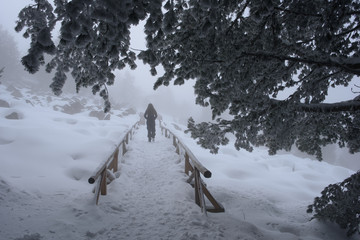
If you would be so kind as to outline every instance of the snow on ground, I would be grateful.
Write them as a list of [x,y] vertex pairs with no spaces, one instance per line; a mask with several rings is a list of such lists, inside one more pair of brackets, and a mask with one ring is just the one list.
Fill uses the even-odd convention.
[[[72,115],[54,110],[54,106],[66,103],[62,98],[54,98],[48,102],[46,96],[35,101],[29,93],[22,89],[22,97],[15,97],[0,84],[0,98],[10,103],[10,107],[0,107],[0,240],[74,239],[78,240],[103,239],[253,239],[276,240],[309,239],[314,240],[327,239],[332,240],[345,239],[345,231],[333,224],[310,221],[311,215],[306,213],[306,208],[327,184],[338,182],[351,175],[353,170],[287,154],[268,156],[265,149],[257,149],[251,153],[244,151],[237,152],[230,145],[222,148],[218,155],[213,155],[202,149],[187,135],[183,133],[184,126],[173,124],[171,118],[164,119],[168,127],[181,138],[198,158],[212,173],[212,178],[204,179],[211,193],[225,208],[225,213],[208,213],[207,217],[202,214],[199,207],[194,203],[194,190],[186,181],[187,177],[184,173],[184,161],[176,154],[171,140],[164,137],[158,127],[155,142],[147,142],[145,125],[139,127],[128,146],[128,152],[120,159],[120,176],[108,186],[108,195],[100,197],[98,207],[94,203],[93,185],[88,184],[87,180],[102,161],[106,160],[125,133],[138,119],[137,114],[118,117],[123,110],[114,110],[110,120],[100,120],[89,116],[89,110]],[[14,112],[18,113],[19,119],[7,119]]]

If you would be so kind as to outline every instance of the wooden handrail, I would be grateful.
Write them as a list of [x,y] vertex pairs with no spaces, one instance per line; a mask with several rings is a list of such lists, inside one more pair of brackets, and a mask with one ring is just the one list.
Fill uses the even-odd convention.
[[173,144],[176,148],[178,144],[181,148],[183,148],[184,149],[188,156],[191,160],[193,165],[202,173],[205,178],[211,178],[212,173],[205,167],[200,162],[186,145],[171,131],[163,125],[163,124],[160,120],[160,126],[163,132],[163,130],[164,130],[170,133],[173,137]]
[[[185,151],[187,153],[193,164],[199,171],[201,173],[202,173],[205,178],[211,178],[212,174],[210,170],[209,170],[200,163],[200,162],[186,145],[179,139],[178,138],[178,143]],[[172,132],[171,134],[173,134]]]
[[106,161],[99,165],[99,166],[94,172],[88,180],[89,183],[92,184],[96,182],[100,178],[97,185],[95,189],[96,204],[98,204],[99,199],[99,195],[107,195],[107,180],[109,180],[109,183],[115,178],[111,171],[114,173],[118,171],[118,157],[120,149],[123,156],[126,152],[126,145],[129,141],[129,135],[131,140],[133,134],[133,130],[138,126],[139,122],[136,122],[126,133],[114,150],[107,159]]
[[119,145],[123,143],[123,140],[116,148],[114,151],[103,164],[102,163],[90,178],[89,176],[88,182],[91,184],[95,183],[95,182],[97,179],[101,174],[109,165],[108,165],[110,161],[112,162],[114,158],[115,152],[116,150],[118,153]]
[[[174,133],[164,126],[163,122],[159,120],[160,126],[163,134],[165,130],[165,137],[173,137],[173,144],[176,149],[176,152],[181,155],[180,147],[184,150],[185,167],[185,172],[190,178],[186,181],[189,183],[195,188],[195,200],[196,204],[200,206],[201,210],[205,215],[207,211],[216,213],[217,212],[224,212],[225,210],[223,206],[218,202],[215,199],[210,193],[205,184],[201,178],[200,173],[206,178],[210,178],[212,175],[211,171],[210,171],[205,167],[200,162],[191,151]],[[204,196],[208,197],[207,198],[214,207],[206,207],[205,200]]]

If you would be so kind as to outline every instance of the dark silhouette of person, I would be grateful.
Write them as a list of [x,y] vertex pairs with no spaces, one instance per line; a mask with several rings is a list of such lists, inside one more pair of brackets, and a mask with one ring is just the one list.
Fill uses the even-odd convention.
[[147,108],[144,114],[144,118],[146,119],[148,134],[148,139],[150,143],[152,139],[154,142],[155,136],[155,120],[157,117],[157,113],[155,109],[151,103],[150,103]]

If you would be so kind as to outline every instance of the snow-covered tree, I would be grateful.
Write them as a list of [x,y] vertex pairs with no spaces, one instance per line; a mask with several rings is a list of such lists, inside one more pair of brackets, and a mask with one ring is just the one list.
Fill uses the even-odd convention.
[[[128,66],[135,68],[136,55],[129,47],[129,28],[142,20],[146,21],[145,28],[147,47],[137,56],[151,66],[151,74],[156,75],[158,66],[162,66],[164,71],[155,84],[154,88],[173,82],[180,85],[190,79],[195,79],[196,104],[211,106],[213,117],[217,121],[197,124],[190,119],[188,127],[194,138],[198,138],[202,146],[216,153],[219,145],[228,143],[227,132],[236,136],[235,148],[251,150],[253,146],[266,145],[271,155],[282,149],[289,150],[294,144],[301,150],[321,158],[321,146],[337,142],[341,147],[347,145],[352,153],[360,151],[360,102],[358,98],[338,103],[323,103],[330,87],[347,86],[354,77],[360,75],[359,37],[360,25],[360,1],[346,0],[323,1],[317,0],[295,0],[291,1],[269,0],[262,1],[256,0],[168,0],[53,0],[53,7],[47,0],[35,0],[35,4],[26,7],[20,13],[16,30],[20,31],[25,28],[25,37],[31,37],[30,53],[21,60],[29,72],[36,72],[44,61],[44,53],[52,54],[53,58],[47,65],[49,71],[55,69],[55,77],[51,87],[55,93],[59,94],[66,78],[65,72],[71,71],[78,88],[91,86],[94,93],[100,92],[106,103],[106,111],[110,107],[106,86],[114,82],[114,70]],[[57,22],[61,23],[59,41],[55,44],[52,33]],[[287,96],[279,99],[278,94],[286,91]],[[224,112],[232,117],[221,118]]]
[[337,223],[340,227],[347,230],[347,235],[350,236],[356,233],[360,234],[360,172],[358,172],[345,179],[342,183],[331,184],[324,189],[321,193],[321,197],[316,197],[313,204],[308,206],[308,213],[314,213],[314,218],[324,221],[329,221]]
[[24,72],[23,67],[19,62],[20,54],[15,41],[8,31],[6,31],[0,24],[0,67],[3,71],[2,72],[4,82],[11,84],[19,83],[22,78]]
[[[123,69],[127,64],[132,69],[136,68],[135,60],[137,55],[129,49],[130,41],[130,27],[137,24],[149,14],[160,12],[162,1],[158,0],[141,1],[125,0],[121,1],[115,0],[54,0],[52,5],[46,0],[34,0],[35,3],[24,8],[19,14],[15,30],[19,32],[25,28],[24,37],[31,37],[31,44],[27,55],[22,58],[22,63],[30,73],[38,72],[40,65],[44,65],[44,54],[54,55],[46,66],[48,72],[55,70],[53,82],[50,86],[56,96],[60,94],[66,80],[66,72],[70,72],[75,79],[77,91],[82,87],[91,87],[94,94],[99,93],[105,102],[105,111],[110,110],[110,105],[108,93],[106,86],[114,84],[115,76],[112,72],[117,69]],[[55,41],[52,35],[57,22],[61,23],[60,29],[59,40]]]

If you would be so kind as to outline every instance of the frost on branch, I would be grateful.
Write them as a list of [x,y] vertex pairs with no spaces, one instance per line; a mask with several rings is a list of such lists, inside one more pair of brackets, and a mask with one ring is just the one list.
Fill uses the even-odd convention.
[[[252,150],[253,146],[267,146],[271,155],[280,150],[289,150],[294,146],[322,160],[321,147],[330,144],[337,144],[341,147],[347,146],[352,153],[360,151],[359,117],[360,105],[355,99],[339,103],[324,103],[330,87],[348,86],[354,77],[360,75],[359,53],[360,39],[360,5],[355,1],[343,1],[337,0],[323,3],[308,0],[284,1],[202,1],[158,0],[148,1],[126,0],[84,0],[54,1],[54,10],[47,0],[37,0],[20,12],[17,31],[25,30],[24,36],[32,38],[29,53],[21,60],[30,72],[36,72],[41,64],[45,64],[44,53],[53,55],[47,66],[48,71],[56,70],[52,87],[55,93],[60,93],[67,71],[74,77],[77,90],[83,87],[92,87],[93,93],[99,93],[109,108],[108,95],[101,91],[115,82],[114,70],[129,67],[135,70],[137,57],[150,66],[152,76],[157,74],[156,68],[160,66],[165,70],[157,79],[154,88],[172,83],[180,85],[190,79],[195,80],[196,104],[211,107],[215,123],[190,124],[189,129],[204,147],[216,152],[217,146],[226,142],[224,133],[235,134],[235,148]],[[130,27],[145,20],[146,48],[137,55],[130,49]],[[59,40],[54,41],[52,35],[56,21],[60,26]],[[289,92],[285,97],[279,98],[285,92]],[[221,117],[227,113],[226,121]]]
[[[195,122],[191,117],[188,121],[188,130],[184,131],[187,132],[191,132],[191,137],[195,139],[199,138],[198,142],[197,143],[203,147],[209,149],[211,153],[217,153],[219,149],[218,145],[226,145],[229,141],[229,139],[225,137],[225,133],[220,127],[215,124],[207,123],[204,122],[195,126]],[[211,133],[208,136],[207,133]]]
[[[136,25],[149,14],[154,16],[156,12],[161,12],[161,1],[157,0],[151,1],[136,1],[128,0],[124,1],[112,0],[72,0],[68,1],[54,0],[54,7],[46,0],[35,0],[33,4],[26,7],[20,12],[16,28],[18,32],[25,30],[24,37],[30,37],[31,41],[28,54],[22,58],[22,63],[29,72],[34,73],[39,70],[40,65],[47,64],[46,69],[50,72],[56,69],[51,87],[55,94],[60,94],[66,78],[66,73],[70,71],[75,80],[77,91],[83,87],[91,87],[95,85],[103,86],[112,85],[115,79],[113,71],[129,66],[132,70],[136,68],[136,54],[130,50],[130,29],[132,25]],[[57,22],[61,25],[59,39],[53,39],[52,33]],[[107,91],[100,96],[104,99],[106,112],[110,109]],[[44,54],[49,54],[53,57],[48,63],[44,61]]]
[[340,227],[347,230],[347,235],[350,236],[357,233],[360,234],[360,172],[358,172],[345,179],[342,183],[331,184],[324,189],[321,193],[321,197],[316,197],[313,204],[308,206],[308,213],[314,213],[313,218],[323,221],[329,221],[337,223]]
[[54,44],[51,38],[51,32],[54,28],[55,24],[55,16],[52,11],[53,11],[51,4],[44,0],[37,0],[35,4],[27,7],[20,11],[19,15],[19,19],[15,28],[16,31],[19,32],[24,28],[26,28],[24,35],[24,37],[31,37],[31,44],[27,55],[22,58],[22,63],[25,67],[30,73],[36,73],[39,69],[40,65],[44,64],[44,54],[54,54],[56,49]]
[[[148,18],[145,28],[148,49],[139,56],[154,69],[160,64],[165,71],[155,83],[154,88],[172,83],[181,84],[188,79],[195,79],[196,103],[205,106],[210,106],[213,114],[213,118],[219,118],[218,122],[196,124],[191,120],[188,127],[193,136],[204,147],[215,153],[224,133],[235,134],[235,148],[252,151],[253,146],[267,146],[270,154],[275,154],[280,150],[289,150],[296,145],[301,150],[322,159],[322,147],[329,144],[337,144],[341,147],[348,147],[351,152],[360,152],[360,139],[358,121],[360,110],[360,104],[354,100],[328,104],[324,103],[330,87],[347,86],[354,77],[360,75],[359,53],[360,19],[358,15],[360,7],[357,3],[337,1],[324,4],[312,1],[224,1],[165,1],[161,26],[157,17]],[[290,92],[284,99],[278,97],[284,92]],[[342,7],[334,8],[332,4],[337,4]],[[226,120],[221,118],[225,112]]]

